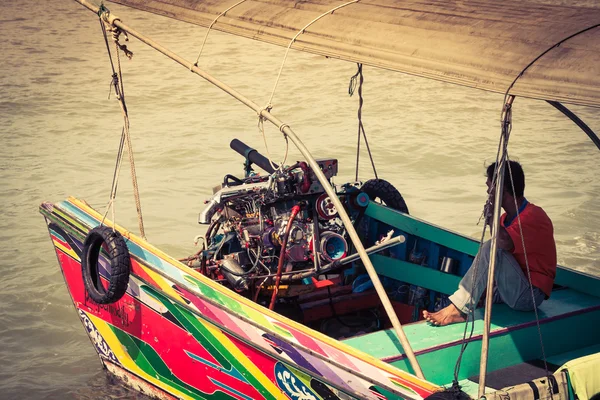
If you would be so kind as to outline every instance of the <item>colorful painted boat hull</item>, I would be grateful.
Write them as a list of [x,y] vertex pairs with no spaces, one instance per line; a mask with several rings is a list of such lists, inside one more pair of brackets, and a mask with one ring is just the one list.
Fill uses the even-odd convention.
[[[101,216],[83,202],[71,198],[55,205],[46,202],[39,208],[47,221],[49,230],[67,286],[80,319],[106,368],[131,386],[153,397],[194,399],[223,398],[250,399],[344,399],[348,398],[389,399],[399,398],[421,399],[441,389],[436,386],[264,308],[206,278],[121,228],[117,227],[126,239],[131,258],[131,274],[127,294],[114,304],[100,305],[90,299],[83,284],[81,269],[82,242],[89,230],[100,224]],[[106,260],[100,257],[100,273],[104,279],[109,278]]]

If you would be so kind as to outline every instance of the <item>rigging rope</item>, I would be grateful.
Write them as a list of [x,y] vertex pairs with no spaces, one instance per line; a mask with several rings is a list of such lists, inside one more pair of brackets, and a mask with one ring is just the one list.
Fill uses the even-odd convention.
[[[284,137],[286,143],[286,147],[284,157],[282,161],[280,162],[278,167],[272,160],[272,157],[269,150],[265,133],[264,124],[264,118],[259,112],[258,117],[258,129],[262,136],[264,142],[268,160],[274,170],[279,171],[283,170],[285,163],[287,160],[289,149],[289,143],[287,134],[284,132],[284,128],[289,125],[285,124],[281,126],[280,130]],[[266,109],[267,113],[271,109]]]
[[247,0],[240,0],[240,1],[231,6],[219,14],[211,23],[208,28],[201,46],[199,53],[195,62],[192,66],[198,66],[198,63],[209,34],[213,26],[217,21],[220,17],[224,15],[229,11],[240,4],[246,1]]
[[[116,223],[115,218],[115,209],[114,205],[118,186],[118,180],[121,166],[124,147],[127,147],[129,161],[133,187],[134,197],[138,219],[138,223],[141,237],[146,239],[143,221],[136,171],[130,132],[130,126],[127,106],[125,100],[124,89],[119,51],[122,50],[128,58],[132,57],[133,53],[127,49],[126,45],[119,44],[119,37],[122,32],[116,27],[108,25],[107,20],[109,11],[102,5],[99,12],[100,23],[108,52],[112,70],[112,83],[123,114],[124,122],[117,158],[109,202],[108,201],[107,209],[102,221],[102,224],[109,210],[112,210],[113,228]],[[118,74],[115,68],[108,41],[107,30],[107,25],[112,34],[112,37],[115,44]]]
[[[511,184],[514,192],[514,184],[508,156],[508,139],[512,126],[512,103],[514,96],[510,95],[510,91],[527,70],[546,54],[568,40],[574,37],[600,26],[600,24],[596,24],[579,31],[559,41],[545,50],[532,60],[529,64],[525,66],[510,84],[505,93],[502,113],[501,117],[502,127],[502,132],[499,143],[496,158],[496,167],[494,171],[490,192],[493,192],[497,174],[499,169],[500,162],[506,162],[508,165]],[[468,343],[472,337],[474,329],[474,315],[471,311],[472,323],[471,331],[468,339],[466,333],[467,331],[468,319],[465,328],[461,349],[455,367],[453,386],[458,386],[458,374],[460,370],[460,366],[464,352]],[[520,217],[519,213],[517,213],[519,227],[526,263],[526,267],[533,303],[535,305],[533,288],[528,260],[526,253]],[[546,376],[549,376],[546,356],[543,341],[537,308],[534,307],[537,327]],[[548,379],[548,385],[551,398],[553,398],[553,392],[550,379]],[[501,144],[504,138],[503,157],[500,161]],[[480,248],[485,234],[486,225],[483,229],[483,233],[480,242]],[[477,277],[477,269],[473,272]],[[487,205],[491,199],[488,195],[488,200]]]
[[[514,96],[510,95],[510,91],[519,79],[524,75],[526,71],[545,55],[565,42],[570,39],[593,29],[600,27],[600,24],[595,24],[585,28],[562,39],[542,52],[523,68],[511,83],[507,89],[504,96],[504,103],[503,114],[510,118],[502,118],[503,126],[502,124],[503,132],[510,133],[511,125],[511,120],[512,110],[510,105]],[[524,248],[526,267],[533,302],[540,345],[546,376],[549,377],[549,373],[539,318],[534,298],[533,286],[531,283],[531,274],[524,241],[520,216],[517,211],[518,221],[522,244]],[[508,137],[506,137],[502,162],[506,162],[508,165],[510,178],[514,194],[514,184],[512,176],[512,171],[510,167],[508,152],[507,148],[508,144]],[[553,400],[553,392],[551,380],[547,379],[550,396]],[[498,150],[496,165],[498,169],[499,161],[500,148]],[[494,175],[498,172],[496,168]],[[502,136],[500,140],[502,143]]]
[[[491,217],[488,212],[493,211],[491,207],[495,190],[496,179],[499,169],[499,158],[502,149],[505,155],[512,126],[512,102],[515,97],[511,96],[504,105],[501,120],[501,125],[502,129],[497,151],[495,169],[491,180],[492,184],[488,192],[488,197],[485,204],[483,213],[484,223],[479,243],[480,250],[484,241],[486,230]],[[459,389],[458,383],[461,364],[464,353],[474,334],[475,318],[475,299],[471,298],[469,305],[469,312],[465,325],[461,347],[455,366],[452,386],[455,390]],[[478,278],[479,268],[480,252],[478,252],[473,260],[474,276],[471,288],[471,293],[474,293],[475,283]],[[467,334],[469,324],[472,326],[468,335]]]
[[[268,103],[258,114],[258,127],[264,141],[268,159],[272,167],[277,170],[281,170],[284,166],[284,163],[287,159],[289,145],[287,136],[284,131],[284,126],[280,126],[280,130],[284,135],[286,142],[286,149],[283,162],[278,167],[273,163],[272,158],[269,152],[266,139],[263,123],[265,119],[262,115],[263,111],[269,112],[273,109],[272,101],[286,61],[290,48],[299,36],[311,25],[325,16],[329,15],[339,9],[351,4],[359,2],[361,0],[353,0],[335,7],[328,11],[320,15],[307,24],[300,30],[295,35],[288,44],[282,63],[271,93]],[[231,9],[245,0],[243,0],[229,8]],[[197,62],[193,65],[197,67]],[[229,9],[223,12],[226,13]]]
[[[523,248],[526,265],[527,275],[529,283],[530,292],[532,299],[532,304],[534,304],[534,309],[536,320],[536,324],[539,337],[542,356],[546,377],[550,377],[550,373],[548,367],[541,329],[537,307],[535,307],[535,296],[532,283],[531,282],[531,273],[524,238],[520,214],[521,213],[517,212],[517,218],[521,240],[521,244]],[[508,167],[511,185],[513,193],[515,193],[514,184],[510,163],[507,163]],[[552,399],[553,397],[553,392],[550,380],[548,378],[549,391]],[[515,207],[518,211],[519,207],[515,197]],[[507,158],[509,159],[507,152]]]
[[376,180],[378,177],[374,161],[367,138],[362,121],[362,110],[363,102],[362,89],[364,80],[361,63],[357,63],[358,70],[356,74],[351,77],[349,87],[349,93],[351,97],[353,95],[357,85],[356,80],[359,79],[358,88],[359,101],[358,116],[358,130],[357,147],[356,166],[355,181],[358,181],[359,173],[360,143],[361,145],[361,132],[364,139]]
[[114,199],[115,201],[118,185],[118,183],[122,161],[123,151],[125,139],[125,134],[123,128],[120,142],[115,165],[115,169],[113,175],[113,181],[112,181],[110,197],[106,210],[101,222],[102,226],[109,211],[111,211],[111,216],[113,223],[113,231],[115,230],[115,226],[116,216],[115,218],[116,209]]
[[306,25],[299,31],[296,34],[291,40],[288,45],[276,80],[268,103],[268,107],[272,108],[272,101],[279,81],[290,49],[293,44],[300,35],[305,32],[306,29],[314,23],[326,16],[332,14],[337,10],[346,6],[352,4],[359,2],[361,0],[353,0],[335,7],[328,11],[320,15],[314,19]]

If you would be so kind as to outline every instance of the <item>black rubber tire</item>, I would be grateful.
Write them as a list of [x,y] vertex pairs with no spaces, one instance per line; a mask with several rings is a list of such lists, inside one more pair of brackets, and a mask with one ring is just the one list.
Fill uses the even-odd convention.
[[[121,234],[106,226],[99,226],[92,229],[88,234],[83,244],[82,260],[81,264],[83,281],[90,298],[97,303],[102,304],[108,304],[116,302],[124,296],[128,286],[131,267],[129,252],[124,239]],[[98,266],[98,258],[102,244],[106,244],[108,251],[108,260],[110,263],[110,276],[108,289],[105,289],[100,280]]]
[[449,388],[440,392],[435,392],[424,399],[425,400],[469,400],[471,397],[461,390],[459,389]]
[[365,182],[362,186],[360,190],[369,196],[370,200],[375,201],[378,199],[386,206],[402,212],[408,214],[409,212],[407,205],[399,191],[390,183],[382,179],[372,179]]

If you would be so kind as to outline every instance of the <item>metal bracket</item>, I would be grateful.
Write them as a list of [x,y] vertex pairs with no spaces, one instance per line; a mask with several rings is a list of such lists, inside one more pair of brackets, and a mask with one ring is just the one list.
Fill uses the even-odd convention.
[[600,139],[592,129],[586,124],[574,113],[561,103],[557,101],[553,101],[547,100],[547,102],[568,117],[579,127],[584,131],[593,142],[600,151]]

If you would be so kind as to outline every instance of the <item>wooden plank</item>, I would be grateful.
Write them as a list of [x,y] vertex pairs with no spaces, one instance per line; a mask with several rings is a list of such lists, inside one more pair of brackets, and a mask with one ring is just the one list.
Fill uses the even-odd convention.
[[366,215],[412,235],[437,243],[441,245],[470,255],[475,256],[479,248],[479,243],[468,237],[442,228],[428,223],[415,217],[386,207],[371,201],[365,212]]
[[455,292],[462,277],[441,272],[435,269],[384,256],[377,254],[369,256],[378,274],[386,276],[394,279],[412,284],[449,295]]

